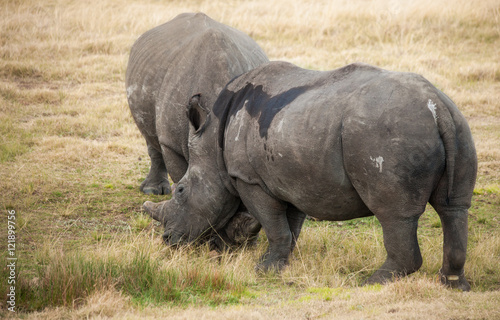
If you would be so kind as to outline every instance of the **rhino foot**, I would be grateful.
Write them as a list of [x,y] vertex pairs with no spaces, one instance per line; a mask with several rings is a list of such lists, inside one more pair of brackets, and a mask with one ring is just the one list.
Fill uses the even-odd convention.
[[379,269],[371,276],[365,281],[364,281],[362,285],[384,284],[391,282],[400,277],[401,275],[397,274],[385,270],[381,270]]
[[274,254],[274,258],[269,246],[265,253],[260,257],[259,262],[255,267],[255,271],[259,274],[266,273],[270,272],[279,273],[288,265],[288,257],[282,257],[280,258]]
[[288,261],[284,259],[281,259],[277,261],[266,261],[259,263],[256,265],[255,270],[258,274],[267,273],[279,273],[288,265]]
[[256,244],[261,227],[260,223],[252,216],[247,212],[245,207],[241,205],[238,212],[235,214],[223,228],[215,233],[210,241],[213,249],[219,252],[236,249],[246,246],[246,247],[250,247]]
[[162,153],[158,150],[155,149],[152,145],[148,143],[148,153],[150,157],[151,161],[151,166],[148,174],[145,180],[141,183],[140,190],[141,191],[146,194],[165,195],[171,193],[170,182],[169,184],[168,174],[163,157]]
[[462,291],[470,291],[471,288],[470,285],[466,279],[464,274],[462,271],[462,274],[458,275],[447,275],[443,274],[441,270],[440,270],[439,274],[441,283],[448,287],[455,289],[458,289]]
[[169,183],[168,180],[158,181],[150,181],[148,176],[141,185],[140,188],[141,191],[146,194],[162,195],[166,195],[171,193],[171,188]]

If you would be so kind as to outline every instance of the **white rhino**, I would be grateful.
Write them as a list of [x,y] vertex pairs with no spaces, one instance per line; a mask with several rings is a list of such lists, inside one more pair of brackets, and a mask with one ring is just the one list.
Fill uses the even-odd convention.
[[[204,106],[211,107],[222,89],[231,79],[268,61],[265,54],[255,41],[242,32],[213,20],[202,13],[184,13],[170,21],[146,32],[132,46],[126,74],[126,89],[129,106],[134,119],[146,141],[151,162],[149,174],[141,185],[140,190],[148,194],[167,194],[171,191],[168,179],[168,173],[176,184],[186,172],[189,157],[188,142],[189,125],[186,115],[186,107],[192,95],[201,94]],[[254,241],[260,229],[259,223],[245,212],[246,208],[242,207],[224,228],[220,228],[211,239],[217,249],[224,249],[227,245],[234,246]]]
[[189,167],[170,200],[159,204],[147,202],[143,206],[154,218],[163,222],[165,228],[164,239],[169,244],[193,241],[209,228],[219,228],[227,223],[242,202],[263,227],[270,246],[257,269],[280,269],[286,264],[298,238],[306,214],[316,218],[336,221],[375,215],[382,227],[387,257],[385,263],[368,279],[367,283],[380,283],[417,271],[423,262],[417,239],[418,221],[428,202],[435,208],[441,220],[444,234],[443,265],[440,272],[442,283],[464,290],[471,289],[464,275],[464,264],[466,259],[468,214],[477,172],[477,159],[474,143],[466,120],[451,100],[420,75],[388,71],[362,64],[352,64],[336,70],[324,72],[305,70],[288,63],[271,62],[246,73],[229,83],[219,96],[211,113],[200,107],[200,96],[194,96],[190,104]]

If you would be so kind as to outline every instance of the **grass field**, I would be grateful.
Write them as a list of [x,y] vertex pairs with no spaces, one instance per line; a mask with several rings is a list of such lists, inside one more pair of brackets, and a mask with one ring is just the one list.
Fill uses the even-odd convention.
[[[4,299],[10,292],[8,260],[10,251],[16,256],[15,314],[1,304],[0,317],[49,319],[60,318],[114,318],[293,319],[341,318],[348,319],[500,319],[500,1],[429,0],[417,1],[391,0],[209,1],[138,1],[0,0],[0,221],[1,257],[0,294]],[[358,60],[388,69],[420,73],[453,99],[470,123],[478,152],[479,172],[469,220],[469,242],[466,274],[473,292],[461,293],[440,286],[437,275],[442,259],[442,233],[438,216],[430,207],[420,219],[419,238],[424,260],[421,270],[407,278],[387,285],[362,287],[361,283],[385,260],[381,229],[376,219],[368,218],[342,222],[306,222],[291,264],[281,275],[258,276],[252,269],[266,242],[262,233],[257,247],[232,253],[215,254],[206,247],[171,249],[161,244],[161,228],[144,215],[140,206],[145,200],[160,201],[165,197],[142,195],[138,189],[150,166],[144,140],[133,122],[126,100],[124,77],[130,47],[141,34],[183,12],[202,11],[217,20],[250,34],[273,60],[286,60],[309,69],[330,70]],[[8,217],[15,216],[15,252],[8,245]]]

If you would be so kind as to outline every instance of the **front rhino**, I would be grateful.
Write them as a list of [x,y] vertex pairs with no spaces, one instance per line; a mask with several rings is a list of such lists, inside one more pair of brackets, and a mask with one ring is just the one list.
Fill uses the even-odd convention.
[[184,176],[179,182],[170,200],[158,203],[146,202],[143,207],[152,218],[162,223],[165,229],[163,238],[166,243],[172,245],[208,240],[215,249],[222,250],[247,244],[254,244],[262,225],[255,218],[247,213],[239,198],[227,190],[221,177],[218,162],[211,156],[217,153],[218,146],[211,143],[206,143],[203,139],[211,141],[216,131],[205,128],[206,123],[212,123],[211,118],[212,114],[200,104],[200,95],[196,95],[191,98],[188,107],[188,115],[190,127],[189,138],[189,144],[191,148],[190,159],[190,166]]
[[[361,64],[354,64],[327,72],[305,70],[287,63],[273,62],[246,73],[229,83],[219,97],[212,112],[207,115],[195,108],[190,110],[190,157],[188,171],[179,184],[187,186],[188,192],[177,194],[158,211],[166,226],[165,238],[172,243],[196,239],[207,230],[227,223],[240,200],[261,224],[267,236],[269,247],[258,267],[265,270],[280,269],[286,264],[298,238],[306,214],[320,219],[337,221],[375,215],[382,226],[387,258],[383,265],[368,279],[367,283],[383,283],[418,270],[423,263],[417,238],[418,220],[429,202],[441,218],[444,236],[441,280],[444,284],[464,290],[470,290],[464,271],[467,243],[467,219],[477,171],[477,158],[470,130],[465,119],[451,100],[422,77],[414,74],[391,72]],[[174,212],[182,212],[183,219],[178,219]],[[200,199],[212,195],[214,199]]]

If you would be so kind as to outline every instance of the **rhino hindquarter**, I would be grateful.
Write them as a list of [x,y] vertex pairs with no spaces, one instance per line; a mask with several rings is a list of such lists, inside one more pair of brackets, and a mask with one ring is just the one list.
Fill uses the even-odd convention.
[[342,139],[345,168],[350,179],[363,201],[379,220],[383,229],[384,243],[387,253],[387,258],[383,266],[368,279],[368,283],[382,283],[396,277],[412,273],[419,269],[422,263],[422,258],[417,239],[418,219],[424,211],[431,194],[444,171],[446,153],[434,115],[428,107],[429,102],[442,105],[434,90],[423,92],[420,85],[410,84],[400,85],[398,81],[386,79],[382,87],[375,81],[366,88],[370,94],[352,102],[353,107],[348,110],[344,116]]

